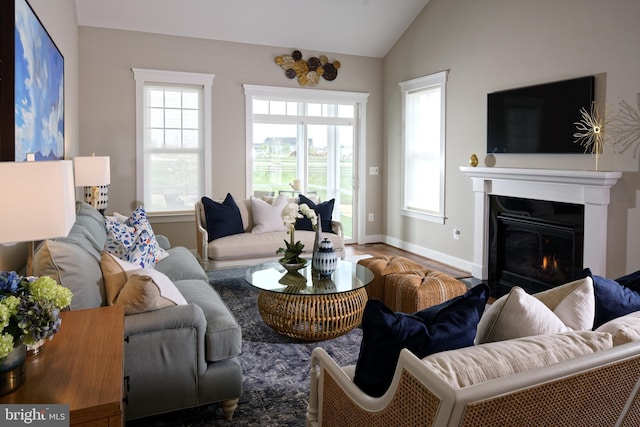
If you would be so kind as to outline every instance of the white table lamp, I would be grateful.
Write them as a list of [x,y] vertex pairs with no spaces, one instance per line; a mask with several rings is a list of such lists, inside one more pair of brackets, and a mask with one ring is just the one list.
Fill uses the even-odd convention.
[[60,161],[16,162],[0,162],[0,199],[2,203],[0,210],[0,244],[26,242],[30,243],[27,267],[27,275],[33,275],[31,262],[33,255],[35,241],[67,236],[75,221],[75,195],[73,175],[73,166],[70,160]]
[[110,184],[110,158],[107,156],[84,156],[84,157],[74,157],[74,163],[75,185],[84,187],[84,195],[85,201],[104,214],[106,208],[108,203],[108,184]]

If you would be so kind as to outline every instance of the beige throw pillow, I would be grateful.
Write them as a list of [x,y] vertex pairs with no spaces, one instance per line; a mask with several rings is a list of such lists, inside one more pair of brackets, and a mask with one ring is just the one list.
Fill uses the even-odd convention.
[[536,335],[566,332],[570,330],[550,309],[539,300],[528,294],[521,287],[513,287],[508,294],[498,299],[486,309],[478,324],[475,344],[506,340]]
[[101,267],[104,279],[106,297],[108,305],[124,305],[126,314],[133,314],[157,309],[173,305],[186,305],[186,301],[179,291],[167,276],[156,270],[150,269],[144,269],[134,264],[119,259],[103,251],[101,259]]
[[592,330],[595,314],[595,299],[592,279],[588,277],[572,282],[530,296],[521,287],[513,287],[510,292],[493,303],[484,313],[478,325],[478,330],[474,342],[478,344],[536,335],[558,333],[573,330]]
[[592,330],[594,324],[595,314],[595,297],[592,277],[587,277],[551,289],[547,291],[532,295],[545,304],[554,314],[560,318],[567,327],[573,330]]
[[437,353],[422,359],[427,368],[454,388],[461,388],[498,378],[543,367],[613,347],[610,333],[586,331],[571,331],[565,333],[527,337],[511,340],[507,342],[496,342]]
[[282,217],[282,212],[287,203],[287,198],[285,194],[280,194],[271,204],[253,196],[250,197],[254,226],[251,233],[263,233],[275,231],[286,231],[286,230]]

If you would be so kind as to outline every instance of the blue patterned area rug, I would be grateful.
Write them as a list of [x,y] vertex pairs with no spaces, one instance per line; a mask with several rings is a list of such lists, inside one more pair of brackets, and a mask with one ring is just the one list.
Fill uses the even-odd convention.
[[336,361],[340,366],[355,364],[358,356],[362,333],[359,327],[336,339],[317,342],[300,341],[278,334],[263,322],[257,308],[258,291],[244,280],[245,269],[217,270],[209,273],[210,283],[221,296],[241,326],[243,335],[243,353],[239,358],[243,371],[243,392],[231,423],[225,421],[219,404],[212,404],[128,422],[127,427],[173,426],[304,426],[309,392],[309,376],[311,351],[316,347],[323,347]]

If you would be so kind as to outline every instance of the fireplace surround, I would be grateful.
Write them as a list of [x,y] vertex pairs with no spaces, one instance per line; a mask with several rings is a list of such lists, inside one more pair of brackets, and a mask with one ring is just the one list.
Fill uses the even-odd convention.
[[474,247],[471,271],[474,277],[484,280],[489,279],[489,246],[490,234],[489,230],[490,216],[489,196],[494,195],[584,205],[584,235],[582,264],[590,268],[594,274],[606,276],[608,209],[610,201],[610,190],[622,176],[620,172],[512,168],[460,167],[461,171],[471,178],[474,195]]

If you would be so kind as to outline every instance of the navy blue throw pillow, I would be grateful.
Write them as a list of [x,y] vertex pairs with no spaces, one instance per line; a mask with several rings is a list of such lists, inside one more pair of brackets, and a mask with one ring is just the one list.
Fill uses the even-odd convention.
[[616,280],[619,284],[628,288],[636,292],[640,292],[640,271],[637,271],[624,276],[617,279]]
[[402,313],[395,313],[380,301],[370,298],[365,307],[362,324],[363,336],[353,382],[367,394],[374,397],[382,396],[391,384],[401,349],[406,348],[419,358],[423,358],[433,353],[471,346],[476,335],[477,325],[484,310],[490,293],[487,285],[479,284],[464,294],[438,305],[430,307],[412,314]]
[[590,276],[593,280],[595,300],[595,316],[593,329],[596,329],[605,323],[611,320],[630,313],[640,310],[640,293],[633,290],[622,285],[615,280],[606,278],[592,274],[589,267],[583,271],[582,277]]
[[221,237],[236,234],[243,233],[244,229],[241,216],[240,211],[232,196],[228,193],[223,203],[216,202],[207,197],[202,197],[202,199],[207,227],[208,237],[208,242]]
[[[303,195],[299,195],[299,204],[306,204],[320,216],[323,232],[332,232],[332,228],[331,224],[333,211],[334,208],[335,198],[328,201],[317,204]],[[295,229],[300,230],[305,230],[314,231],[311,222],[308,218],[304,217],[302,218],[298,218],[296,222]]]

